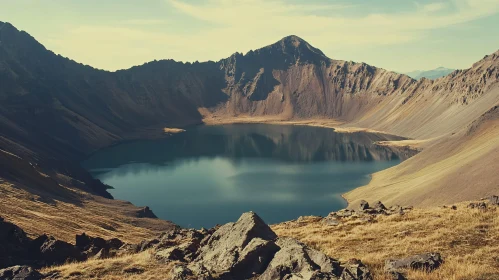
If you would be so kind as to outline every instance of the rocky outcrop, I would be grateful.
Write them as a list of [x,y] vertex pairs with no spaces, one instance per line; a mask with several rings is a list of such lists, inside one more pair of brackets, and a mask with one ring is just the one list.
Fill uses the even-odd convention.
[[0,279],[5,280],[38,280],[43,278],[43,275],[31,267],[27,266],[14,266],[9,268],[1,269],[0,272]]
[[220,273],[228,274],[235,279],[249,277],[253,273],[260,274],[270,261],[273,255],[278,249],[273,241],[277,238],[276,234],[263,221],[263,220],[253,212],[249,212],[242,215],[237,222],[224,225],[214,232],[203,247],[199,251],[199,256],[194,260],[203,264],[208,270]]
[[305,279],[334,279],[338,277],[342,274],[342,270],[338,261],[332,259],[320,252],[309,248],[307,246],[300,242],[290,238],[281,238],[276,243],[279,249],[266,269],[258,279],[265,280],[294,278]]
[[83,261],[92,257],[99,258],[106,258],[114,256],[124,244],[121,240],[115,238],[107,240],[97,237],[91,237],[84,234],[76,235],[76,245],[59,240],[47,235],[42,235],[34,239],[29,238],[23,230],[11,223],[7,222],[0,218],[0,248],[2,253],[0,255],[0,268],[3,268],[16,265],[30,265],[34,267],[38,267],[62,264],[68,262]]
[[26,263],[29,256],[29,249],[31,241],[23,230],[15,225],[11,223],[6,221],[0,217],[0,268],[3,268],[20,264]]
[[411,206],[402,207],[398,205],[392,206],[388,208],[380,201],[378,201],[371,207],[369,203],[365,200],[361,200],[359,206],[357,210],[351,209],[342,209],[338,211],[329,213],[326,217],[322,218],[321,221],[324,225],[336,226],[342,223],[342,219],[360,219],[365,222],[372,222],[374,217],[378,215],[395,215],[393,214],[404,215],[408,211],[412,210],[414,208]]
[[235,223],[231,223],[209,230],[178,230],[165,234],[157,239],[151,247],[157,260],[164,262],[179,262],[172,271],[171,279],[290,279],[294,277],[301,279],[371,279],[371,275],[368,269],[359,261],[352,260],[344,265],[320,252],[309,247],[302,243],[290,238],[278,238],[268,225],[256,214],[252,212],[243,214]]
[[137,212],[137,217],[140,218],[155,218],[156,220],[157,216],[153,213],[153,211],[147,206],[142,208],[138,211]]
[[396,279],[405,279],[403,272],[408,269],[422,270],[428,272],[430,272],[438,268],[443,263],[443,259],[439,253],[425,253],[405,258],[392,260],[387,260],[385,263],[385,272],[390,274]]

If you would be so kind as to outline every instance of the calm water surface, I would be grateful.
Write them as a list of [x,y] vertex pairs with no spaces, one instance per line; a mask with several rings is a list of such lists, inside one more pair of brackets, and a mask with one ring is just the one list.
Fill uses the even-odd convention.
[[398,139],[391,136],[385,136],[363,133],[337,133],[330,129],[317,127],[246,124],[244,125],[200,126],[191,128],[185,133],[178,134],[166,139],[141,141],[126,143],[101,150],[82,163],[94,177],[115,188],[110,191],[115,198],[130,201],[139,206],[150,206],[158,217],[172,221],[184,227],[205,228],[235,220],[245,211],[255,211],[269,224],[293,219],[303,215],[324,215],[347,206],[340,194],[368,183],[370,174],[390,167],[399,163],[401,156],[388,148],[374,145],[374,141]]

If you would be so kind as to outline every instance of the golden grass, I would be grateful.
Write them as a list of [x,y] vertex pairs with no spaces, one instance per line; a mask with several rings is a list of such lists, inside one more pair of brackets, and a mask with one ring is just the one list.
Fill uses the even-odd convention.
[[75,201],[49,200],[45,197],[33,194],[15,185],[0,180],[0,216],[17,225],[27,232],[32,238],[42,234],[48,234],[65,241],[73,243],[76,235],[84,232],[92,236],[99,236],[107,239],[115,237],[130,243],[137,243],[145,239],[153,238],[173,225],[169,222],[157,219],[135,218],[132,214],[139,209],[128,202],[107,199],[83,193],[79,193],[75,190],[66,189],[70,192],[74,193],[75,197],[82,196],[82,202]]
[[[41,272],[45,274],[57,274],[60,279],[95,279],[112,280],[125,279],[156,280],[165,279],[173,267],[174,263],[162,263],[156,260],[148,250],[139,254],[129,255],[113,258],[101,260],[91,260],[79,263],[72,263],[43,269]],[[133,269],[141,270],[144,272],[133,273],[127,272],[127,269]]]
[[440,252],[445,259],[445,263],[437,270],[429,274],[416,271],[409,271],[408,275],[409,279],[427,279],[431,280],[452,279],[499,279],[499,227],[498,212],[496,206],[485,211],[466,208],[467,203],[460,203],[457,210],[442,208],[415,209],[403,215],[379,216],[372,222],[363,222],[357,219],[351,219],[337,226],[327,226],[312,218],[301,222],[294,221],[275,225],[271,228],[280,236],[288,236],[296,238],[309,245],[324,252],[330,256],[344,261],[353,258],[361,259],[373,272],[376,279],[390,279],[383,271],[384,263],[386,259],[405,257],[416,254],[428,252]]
[[[387,280],[391,278],[383,272],[384,261],[391,258],[399,258],[427,252],[440,252],[444,258],[444,265],[430,273],[408,270],[408,279],[427,280],[448,280],[499,279],[499,230],[498,207],[492,207],[486,210],[470,209],[466,207],[467,203],[456,204],[457,210],[439,207],[423,209],[415,209],[402,215],[378,216],[371,223],[355,218],[344,219],[339,226],[323,225],[318,217],[306,217],[300,220],[273,225],[272,229],[281,237],[289,236],[297,239],[321,251],[334,258],[345,261],[351,258],[361,259],[373,271],[374,279]],[[42,269],[45,274],[56,270],[63,279],[165,279],[174,263],[167,264],[155,260],[151,252],[147,252],[104,260],[93,260]],[[126,274],[123,269],[134,267],[145,269],[143,274]]]
[[[344,196],[352,205],[356,205],[361,199],[381,200],[389,205],[396,204],[411,205],[423,207],[429,207],[453,203],[466,200],[471,200],[499,193],[499,177],[497,161],[499,154],[499,120],[492,120],[483,124],[470,135],[465,129],[458,134],[440,139],[433,143],[425,143],[422,152],[398,165],[386,170],[373,174],[371,182],[367,185],[348,192]],[[408,144],[419,145],[416,141]]]

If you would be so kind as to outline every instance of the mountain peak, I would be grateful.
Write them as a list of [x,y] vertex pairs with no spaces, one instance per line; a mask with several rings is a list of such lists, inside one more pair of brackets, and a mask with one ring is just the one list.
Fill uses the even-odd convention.
[[299,62],[312,62],[314,63],[327,62],[331,60],[320,50],[312,46],[308,42],[301,38],[295,35],[291,35],[283,38],[275,43],[262,48],[255,51],[254,54],[263,55],[266,57],[272,57],[272,59],[280,59],[284,61],[288,64],[293,64]]
[[295,35],[290,35],[281,39],[278,43],[291,46],[298,47],[303,43],[305,44],[309,44],[306,41],[299,37]]

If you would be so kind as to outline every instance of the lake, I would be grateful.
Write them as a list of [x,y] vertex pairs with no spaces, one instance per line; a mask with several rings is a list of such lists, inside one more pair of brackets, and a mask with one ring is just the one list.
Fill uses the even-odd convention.
[[110,192],[117,199],[129,201],[139,206],[149,206],[159,218],[169,220],[184,227],[206,228],[236,220],[243,212],[252,211],[257,213],[268,223],[276,223],[293,219],[305,215],[326,215],[330,212],[345,208],[347,204],[341,194],[368,183],[372,173],[388,168],[400,163],[404,156],[389,148],[375,145],[375,141],[402,139],[394,136],[359,132],[353,133],[337,133],[333,129],[306,126],[255,124],[242,124],[238,125],[196,126],[164,139],[129,142],[103,149],[94,154],[82,164],[94,177],[113,187]]

